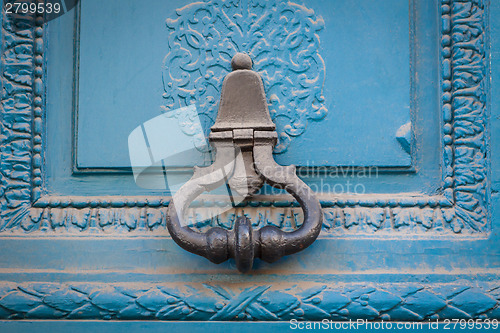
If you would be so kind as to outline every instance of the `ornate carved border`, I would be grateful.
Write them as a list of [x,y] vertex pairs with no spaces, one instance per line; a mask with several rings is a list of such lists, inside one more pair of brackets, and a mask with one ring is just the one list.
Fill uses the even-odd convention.
[[[485,30],[485,2],[478,0],[441,0],[442,40],[441,47],[442,71],[443,157],[443,192],[439,196],[382,197],[367,196],[328,198],[322,202],[325,215],[323,235],[348,235],[379,234],[460,235],[485,237],[491,228],[488,222],[487,141],[487,34]],[[104,234],[119,231],[126,235],[130,232],[146,232],[161,235],[165,232],[163,211],[169,200],[149,197],[52,197],[43,192],[43,106],[44,88],[43,51],[44,45],[42,19],[33,17],[26,19],[26,29],[12,29],[12,22],[3,16],[2,25],[2,90],[1,137],[0,156],[2,160],[0,198],[0,232],[15,234],[48,233],[55,231],[83,233],[96,231]],[[278,200],[270,202],[248,203],[244,212],[260,223],[275,223],[294,226],[297,215],[294,202]],[[209,223],[231,227],[231,214],[225,219],[209,217]],[[256,206],[272,207],[272,211],[268,215]],[[282,219],[266,218],[275,214]],[[210,202],[201,202],[202,206],[210,206]],[[195,227],[200,223],[192,222]]]
[[466,226],[480,232],[488,229],[487,219],[488,215],[487,207],[488,197],[487,167],[488,163],[487,152],[487,97],[488,93],[487,54],[487,34],[485,30],[485,1],[442,0],[441,12],[442,16],[442,97],[444,164],[443,170],[444,184],[444,196],[454,203],[454,211],[458,230]]
[[[15,24],[3,11],[2,24],[1,43],[2,47],[1,62],[2,71],[1,82],[1,115],[0,155],[2,163],[0,179],[1,183],[0,194],[0,230],[15,228],[19,222],[28,217],[33,203],[41,197],[43,153],[42,148],[43,108],[44,85],[43,52],[45,47],[43,37],[43,17],[27,13],[22,20],[18,19]],[[44,2],[41,0],[33,0],[33,2]]]
[[473,319],[500,318],[500,284],[477,285],[458,283],[437,284],[401,283],[380,284],[360,283],[330,285],[311,283],[304,287],[282,285],[277,289],[270,284],[224,285],[191,284],[185,285],[171,284],[156,285],[131,283],[98,284],[88,283],[25,283],[19,284],[7,282],[0,284],[0,319],[106,319],[129,320],[186,320],[209,321],[248,320],[270,321],[295,319],[316,321],[356,319],[394,321],[408,320],[417,321],[431,321],[447,319]]

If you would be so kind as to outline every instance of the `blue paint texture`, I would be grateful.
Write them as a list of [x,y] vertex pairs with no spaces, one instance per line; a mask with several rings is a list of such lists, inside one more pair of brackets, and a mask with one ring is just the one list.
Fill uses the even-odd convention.
[[[28,15],[15,30],[10,19],[1,16],[0,203],[0,331],[45,330],[73,330],[161,330],[174,328],[239,330],[279,330],[275,323],[241,326],[245,321],[321,320],[433,321],[439,319],[500,319],[500,177],[500,137],[499,78],[500,4],[496,1],[441,0],[425,1],[306,1],[296,4],[259,1],[223,2],[212,0],[192,5],[185,1],[132,1],[117,12],[117,1],[80,0],[82,6],[44,25],[40,17]],[[139,189],[124,161],[128,134],[143,122],[160,115],[163,107],[184,106],[195,89],[196,101],[209,102],[218,92],[217,80],[229,70],[224,55],[215,56],[216,42],[202,43],[204,37],[218,34],[228,37],[222,46],[254,53],[255,65],[279,101],[274,119],[283,134],[275,157],[283,164],[313,162],[314,166],[379,166],[379,173],[361,180],[365,193],[320,191],[324,218],[321,236],[308,250],[270,264],[257,261],[252,274],[236,274],[233,260],[218,266],[176,247],[165,228],[165,212],[170,200],[168,191]],[[232,229],[236,215],[246,214],[256,227],[273,224],[286,230],[296,228],[302,218],[293,199],[265,195],[219,217],[212,211],[217,199],[194,202],[189,227],[204,231],[214,226]],[[336,177],[315,174],[302,177],[313,188],[325,180],[332,186],[357,179],[355,169]],[[246,38],[281,43],[277,49],[262,44],[264,55],[244,44]],[[221,61],[221,66],[197,65],[200,50],[209,47],[209,59]],[[282,33],[294,27],[313,30],[293,35],[304,40],[287,40]],[[255,35],[237,35],[232,19],[253,31]],[[210,13],[215,15],[244,13],[210,25]],[[268,17],[270,24],[248,28],[249,22],[257,17]],[[311,67],[293,72],[295,60],[315,62]],[[277,67],[289,70],[288,80],[272,76]],[[281,16],[263,15],[274,8],[281,11],[285,24],[275,27]],[[204,108],[209,123],[216,107]],[[292,47],[296,42],[308,52],[301,55]],[[169,91],[168,77],[173,77],[177,91]],[[307,83],[308,74],[320,81]],[[196,29],[181,33],[191,23]],[[189,72],[184,83],[181,69]],[[191,22],[199,13],[201,22]],[[173,321],[169,327],[158,321]]]

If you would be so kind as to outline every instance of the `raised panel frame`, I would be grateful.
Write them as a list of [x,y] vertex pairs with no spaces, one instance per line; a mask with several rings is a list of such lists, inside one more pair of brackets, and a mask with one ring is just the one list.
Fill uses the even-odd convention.
[[[393,233],[406,235],[409,231],[418,235],[448,235],[465,234],[469,237],[485,237],[490,230],[488,211],[488,130],[487,102],[488,98],[487,35],[485,31],[485,4],[463,1],[456,1],[441,5],[441,23],[442,147],[443,151],[442,170],[442,191],[437,195],[413,195],[404,197],[387,195],[341,196],[327,196],[321,199],[325,214],[323,235],[340,234],[378,234]],[[168,204],[168,198],[139,196],[131,197],[114,196],[98,197],[60,197],[47,194],[44,176],[44,65],[44,39],[43,26],[33,26],[28,35],[23,31],[11,35],[8,30],[8,21],[3,22],[3,36],[12,36],[12,41],[4,40],[4,69],[3,86],[10,90],[4,97],[4,112],[10,115],[2,117],[6,131],[2,141],[5,148],[3,152],[4,162],[2,213],[5,222],[1,229],[20,233],[49,232],[58,229],[64,232],[81,234],[88,231],[121,228],[127,231],[164,229],[164,209]],[[284,223],[294,224],[299,213],[292,201],[268,197],[249,205],[245,212],[260,224],[267,223],[267,215]],[[221,218],[211,217],[211,224],[219,224],[224,227],[231,227],[234,213]],[[259,219],[259,207],[275,207]],[[13,48],[25,50],[22,59],[18,58]],[[207,208],[201,213],[193,212],[193,216],[207,214]],[[210,202],[202,202],[201,206],[210,206]]]

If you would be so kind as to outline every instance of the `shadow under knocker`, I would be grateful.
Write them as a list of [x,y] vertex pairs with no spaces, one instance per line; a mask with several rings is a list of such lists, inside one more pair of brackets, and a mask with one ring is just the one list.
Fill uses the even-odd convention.
[[[167,227],[172,238],[180,246],[186,250],[204,257],[215,263],[220,263],[234,257],[238,271],[245,272],[252,268],[254,258],[260,258],[267,262],[273,262],[285,255],[293,254],[306,248],[314,242],[320,233],[323,218],[320,203],[312,191],[296,174],[295,166],[280,166],[274,160],[272,154],[277,138],[275,126],[270,117],[262,81],[258,73],[252,70],[252,61],[248,55],[239,52],[233,58],[231,63],[233,71],[224,78],[219,109],[216,121],[208,138],[216,151],[215,161],[211,166],[202,168],[195,167],[193,177],[179,189],[170,202],[167,215]],[[303,209],[304,221],[299,229],[289,232],[285,232],[274,226],[266,226],[254,231],[249,220],[246,216],[238,217],[233,230],[228,230],[218,227],[213,227],[205,233],[197,232],[181,224],[186,209],[195,198],[205,191],[211,191],[227,182],[239,193],[254,194],[266,182],[275,187],[284,189],[294,197]],[[235,159],[238,153],[242,154],[242,159]]]

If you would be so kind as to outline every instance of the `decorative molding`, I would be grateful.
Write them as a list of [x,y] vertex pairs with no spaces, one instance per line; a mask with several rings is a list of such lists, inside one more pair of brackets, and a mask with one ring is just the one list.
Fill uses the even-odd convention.
[[[41,14],[36,16],[35,21],[34,36],[35,34],[34,43],[34,74],[33,91],[34,95],[33,104],[32,142],[32,202],[36,202],[42,195],[42,174],[43,158],[44,154],[42,146],[43,124],[43,110],[45,91],[44,74],[44,49],[45,45],[43,40],[44,34],[43,25],[44,27],[44,18]],[[34,0],[33,2],[44,3],[44,0]]]
[[305,132],[309,120],[321,120],[326,116],[327,110],[324,104],[323,88],[325,73],[325,64],[319,52],[320,39],[319,34],[324,28],[324,20],[310,8],[292,2],[275,0],[271,1],[247,0],[238,1],[208,0],[192,3],[176,10],[175,18],[167,20],[169,51],[164,60],[165,111],[196,103],[200,117],[205,123],[204,127],[207,132],[216,119],[223,78],[229,73],[232,55],[238,52],[244,52],[250,55],[254,61],[254,69],[262,76],[269,102],[269,110],[273,121],[279,117],[281,121],[276,125],[279,136],[274,152],[279,153],[285,152],[293,137],[298,136]]
[[21,283],[0,282],[0,319],[86,319],[141,320],[187,320],[210,321],[249,320],[269,321],[297,319],[302,320],[320,321],[324,319],[337,320],[359,319],[393,321],[423,321],[449,319],[488,319],[500,318],[500,284],[486,284],[476,285],[459,283],[440,284],[400,283],[381,284],[369,283],[337,283],[331,285],[301,282],[302,287],[288,283],[272,284],[261,284],[235,285],[226,283],[222,285],[192,284],[185,285],[173,284],[156,285],[131,283],[96,284],[88,283]]
[[487,63],[485,21],[485,2],[481,0],[442,0],[441,12],[442,22],[442,92],[443,132],[443,158],[444,196],[453,202],[458,228],[469,228],[482,233],[488,229],[487,208],[488,187],[487,176],[487,131],[486,127],[487,75]]
[[42,106],[43,84],[42,78],[43,48],[43,18],[29,13],[17,18],[15,22],[2,11],[2,26],[1,41],[2,49],[1,62],[2,66],[1,87],[1,100],[2,110],[1,114],[0,157],[2,164],[0,172],[0,230],[11,227],[15,227],[22,219],[28,215],[32,200],[36,200],[40,194],[41,176],[41,151]]
[[[349,196],[329,196],[321,202],[325,213],[324,236],[378,234],[439,236],[443,234],[486,236],[491,229],[488,219],[489,193],[487,175],[487,63],[485,17],[485,5],[484,1],[442,0],[441,6],[442,30],[442,44],[443,188],[441,195],[404,197],[383,195]],[[2,22],[2,60],[1,95],[2,111],[0,115],[1,131],[0,157],[2,162],[0,173],[0,233],[29,235],[36,231],[46,234],[95,231],[104,234],[118,230],[121,236],[137,230],[163,235],[162,222],[155,222],[163,214],[169,198],[147,197],[59,197],[43,195],[43,153],[44,87],[43,52],[44,44],[41,18],[27,17],[26,21],[20,22],[26,29],[12,29],[12,22],[4,16]],[[259,203],[249,203],[245,213],[258,215],[264,211],[255,207],[275,207],[271,213],[291,219],[290,210],[296,203],[281,199],[277,201],[263,201]],[[308,22],[318,28],[322,21],[314,19],[314,13],[298,6],[296,11],[306,16]],[[227,220],[211,219],[213,224],[232,225],[229,216]],[[189,13],[205,3],[197,3],[182,9]],[[181,24],[183,11],[179,11],[177,20],[171,20],[169,25]],[[264,7],[255,6],[252,11],[266,12]],[[120,207],[124,209],[117,215],[111,212]],[[273,15],[263,17],[272,20]],[[203,202],[209,208],[211,202]],[[277,220],[270,223],[282,223]]]
[[[452,206],[440,205],[438,201],[431,202],[423,200],[418,203],[415,198],[404,198],[400,201],[379,199],[369,208],[358,206],[372,203],[369,199],[362,203],[357,200],[339,202],[322,201],[324,216],[322,237],[377,235],[431,236],[454,235],[458,233],[464,237],[483,236],[472,229],[463,229],[457,224]],[[74,201],[56,201],[46,207],[31,209],[28,217],[22,220],[19,230],[14,228],[11,234],[38,234],[63,233],[67,235],[96,234],[109,235],[141,235],[154,233],[155,236],[169,236],[166,227],[166,208],[169,202],[160,198],[149,198],[149,207],[144,199],[139,205],[125,201],[115,201],[105,203],[94,201],[90,208],[83,204],[75,208]],[[274,225],[288,231],[295,229],[302,223],[303,213],[298,203],[291,201],[259,201],[244,203],[231,210],[220,210],[224,202],[198,200],[188,212],[187,220],[189,226],[200,231],[205,231],[215,225],[227,229],[232,229],[237,216],[246,215],[253,223],[254,229],[267,225]],[[99,206],[105,204],[105,208]]]

